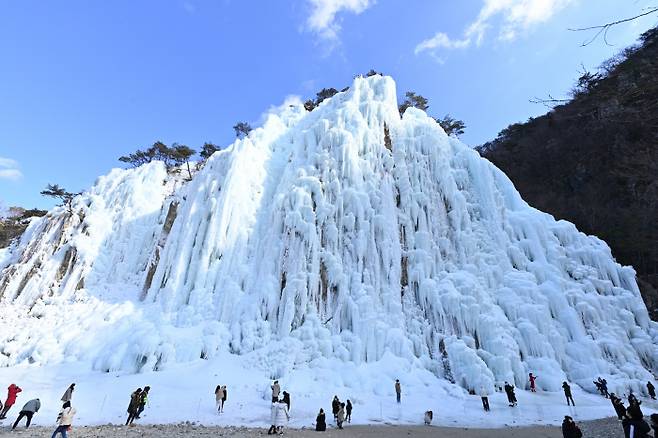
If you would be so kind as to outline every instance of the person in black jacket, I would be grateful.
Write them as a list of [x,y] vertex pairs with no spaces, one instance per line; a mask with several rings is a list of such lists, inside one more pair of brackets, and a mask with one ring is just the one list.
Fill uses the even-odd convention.
[[583,435],[581,431],[570,416],[565,416],[562,424],[562,428],[563,438],[582,438]]
[[508,398],[509,406],[512,407],[517,405],[517,400],[515,396],[514,389],[514,387],[507,382],[505,382],[504,389],[506,393]]
[[626,409],[621,399],[616,396],[614,392],[610,394],[610,399],[614,409],[617,415],[619,420],[622,420],[626,414]]
[[643,413],[640,407],[641,403],[636,397],[631,394],[628,398],[629,402],[629,405],[627,409],[627,415],[634,419],[643,419]]
[[649,396],[654,400],[656,399],[655,386],[649,381],[646,386],[647,386]]
[[125,424],[127,425],[132,425],[135,418],[136,418],[140,403],[142,390],[143,389],[139,388],[131,394],[129,405],[127,409],[128,417]]
[[350,400],[348,399],[346,403],[346,420],[349,424],[351,422],[352,404]]
[[602,392],[604,396],[604,397],[608,398],[609,396],[608,388],[607,387],[607,380],[603,378],[599,377],[599,381],[601,385]]
[[622,421],[622,425],[624,432],[625,438],[649,438],[648,432],[649,433],[651,429],[647,423],[641,418],[634,417],[627,415]]
[[332,412],[334,417],[334,421],[336,421],[338,412],[340,408],[340,401],[336,395],[333,400],[332,403]]
[[316,426],[315,430],[318,431],[326,431],[326,421],[325,414],[322,408],[320,410],[316,418]]
[[568,406],[569,406],[570,401],[575,407],[575,403],[572,396],[571,389],[567,382],[565,380],[562,385],[567,402]]

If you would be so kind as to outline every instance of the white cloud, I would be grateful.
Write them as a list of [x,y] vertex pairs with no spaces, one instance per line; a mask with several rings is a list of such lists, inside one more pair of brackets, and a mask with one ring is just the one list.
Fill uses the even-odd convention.
[[14,181],[21,179],[23,175],[19,169],[18,162],[12,159],[0,157],[0,179],[4,179]]
[[452,39],[442,32],[438,32],[434,36],[419,43],[414,50],[415,54],[427,51],[431,52],[437,49],[465,49],[474,44],[479,47],[485,39],[487,31],[493,26],[492,21],[496,18],[500,19],[498,35],[498,41],[511,41],[531,30],[534,26],[548,21],[552,16],[576,0],[484,0],[484,4],[475,20],[466,27],[462,39]]
[[470,43],[470,39],[457,40],[453,40],[448,37],[446,33],[441,32],[437,32],[434,37],[425,40],[418,44],[415,49],[415,54],[428,50],[432,50],[437,48],[456,49],[463,48],[467,47]]
[[306,0],[310,3],[311,9],[311,13],[306,22],[307,28],[321,37],[322,39],[335,42],[338,38],[338,34],[340,30],[340,26],[336,18],[337,14],[343,11],[359,14],[363,12],[375,3],[375,0]]
[[0,168],[17,168],[18,164],[15,160],[7,158],[1,157],[0,158]]

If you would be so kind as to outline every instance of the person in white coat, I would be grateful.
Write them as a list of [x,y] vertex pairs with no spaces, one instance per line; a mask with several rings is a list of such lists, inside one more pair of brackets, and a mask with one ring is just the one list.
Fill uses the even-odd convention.
[[285,426],[287,426],[288,421],[290,417],[287,405],[282,399],[276,405],[276,409],[275,422],[276,430],[279,434],[283,434],[283,430]]
[[63,407],[58,416],[57,420],[58,426],[50,438],[55,438],[57,434],[61,434],[62,438],[67,438],[67,433],[70,428],[72,424],[73,418],[76,412],[75,408],[71,408],[71,403],[68,401],[63,404]]

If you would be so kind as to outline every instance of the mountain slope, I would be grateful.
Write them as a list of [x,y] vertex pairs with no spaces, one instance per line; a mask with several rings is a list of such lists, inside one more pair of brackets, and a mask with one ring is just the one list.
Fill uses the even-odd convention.
[[623,264],[632,265],[637,271],[641,291],[653,318],[658,319],[658,225],[655,220],[658,212],[658,27],[642,35],[640,46],[630,48],[618,57],[608,62],[600,73],[583,75],[572,101],[555,108],[547,114],[524,123],[512,125],[501,132],[497,138],[481,147],[482,155],[491,161],[508,175],[528,202],[540,209],[575,223],[580,230],[601,237],[611,246],[614,256]]
[[252,365],[281,377],[296,368],[324,369],[330,359],[399,370],[400,362],[454,382],[471,391],[508,380],[524,386],[528,370],[542,375],[542,388],[556,392],[565,378],[589,387],[597,374],[637,392],[657,368],[656,330],[639,295],[633,269],[616,264],[606,243],[525,204],[505,174],[457,140],[449,137],[424,112],[411,108],[399,119],[394,81],[387,77],[357,78],[349,90],[336,95],[308,114],[300,103],[285,105],[269,115],[263,127],[211,157],[189,183],[167,174],[161,162],[130,170],[114,170],[76,200],[73,216],[59,208],[32,223],[20,241],[1,259],[0,361],[6,366],[29,362],[43,365],[76,360],[102,371],[162,370],[175,363],[207,359],[230,352],[248,357]]

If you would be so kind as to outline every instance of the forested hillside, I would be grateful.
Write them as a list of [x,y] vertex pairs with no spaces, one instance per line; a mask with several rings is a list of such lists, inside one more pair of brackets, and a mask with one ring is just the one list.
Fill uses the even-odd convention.
[[609,244],[617,260],[623,264],[632,265],[638,273],[638,283],[654,320],[658,315],[658,27],[643,34],[637,46],[629,48],[605,63],[594,73],[584,71],[571,92],[572,98],[566,103],[550,100],[545,103],[560,103],[546,114],[523,123],[511,125],[499,133],[496,139],[479,147],[479,151],[510,177],[525,200],[537,208],[574,223],[581,231],[598,236]]

